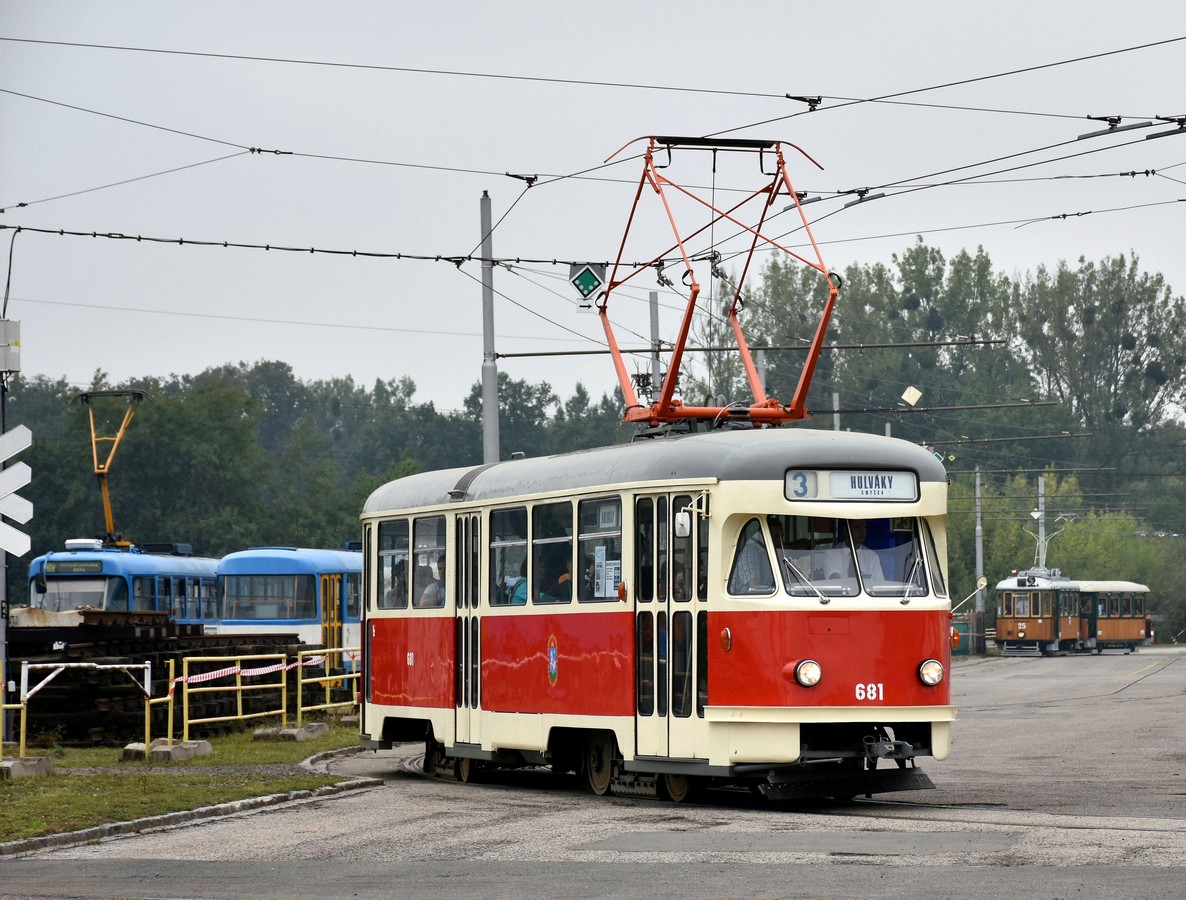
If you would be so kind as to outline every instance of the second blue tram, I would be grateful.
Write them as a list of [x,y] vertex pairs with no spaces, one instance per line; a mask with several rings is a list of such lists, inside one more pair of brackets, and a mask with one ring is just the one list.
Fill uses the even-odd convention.
[[361,551],[284,547],[255,547],[228,554],[217,565],[217,586],[222,612],[215,630],[224,634],[264,631],[294,633],[302,643],[330,648],[357,648],[360,641],[359,605],[362,558]]

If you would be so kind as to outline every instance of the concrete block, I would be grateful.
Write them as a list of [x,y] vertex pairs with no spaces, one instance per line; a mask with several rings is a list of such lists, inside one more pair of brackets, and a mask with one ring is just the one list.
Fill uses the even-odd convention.
[[[153,761],[164,762],[186,760],[199,756],[210,755],[214,752],[210,741],[201,740],[174,742],[171,746],[165,738],[153,739],[149,749],[149,758]],[[121,759],[131,761],[144,759],[145,749],[143,742],[127,744],[123,751]]]
[[323,722],[315,723],[308,723],[299,728],[265,728],[257,729],[253,734],[253,740],[263,740],[287,742],[301,742],[314,739],[329,733],[329,726]]
[[12,779],[24,777],[39,776],[46,776],[50,774],[52,769],[52,763],[50,757],[27,757],[23,758],[10,759],[0,762],[0,780]]

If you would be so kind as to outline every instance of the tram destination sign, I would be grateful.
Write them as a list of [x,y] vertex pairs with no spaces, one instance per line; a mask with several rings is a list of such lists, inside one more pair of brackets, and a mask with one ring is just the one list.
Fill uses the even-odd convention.
[[785,495],[789,501],[813,501],[822,500],[845,501],[880,500],[915,501],[919,495],[917,478],[914,472],[902,471],[848,470],[844,471],[811,470],[791,470],[786,474]]
[[101,560],[46,560],[45,565],[45,571],[46,575],[77,574],[97,574],[103,572],[103,564]]

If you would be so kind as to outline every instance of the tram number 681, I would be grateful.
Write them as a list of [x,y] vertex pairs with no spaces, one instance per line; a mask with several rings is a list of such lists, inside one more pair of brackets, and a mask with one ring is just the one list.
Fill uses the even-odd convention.
[[884,700],[884,687],[883,683],[858,683],[855,687],[855,696],[857,701],[880,701]]

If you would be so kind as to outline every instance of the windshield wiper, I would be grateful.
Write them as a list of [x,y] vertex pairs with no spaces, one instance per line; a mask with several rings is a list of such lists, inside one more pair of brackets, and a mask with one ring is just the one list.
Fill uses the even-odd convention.
[[781,556],[782,561],[789,571],[803,584],[815,594],[821,604],[829,604],[830,598],[823,594],[805,574],[793,563],[789,557]]

